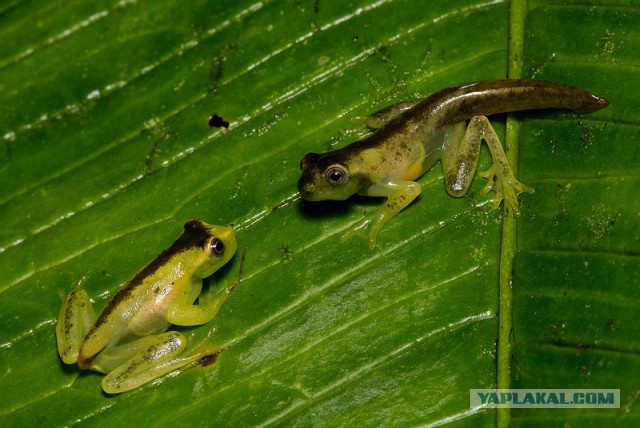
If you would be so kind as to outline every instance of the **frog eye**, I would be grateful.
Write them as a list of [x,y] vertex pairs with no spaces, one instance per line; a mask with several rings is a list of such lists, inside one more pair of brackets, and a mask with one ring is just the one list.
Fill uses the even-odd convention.
[[339,165],[334,165],[330,167],[325,171],[325,178],[328,183],[334,186],[339,186],[345,182],[348,176],[347,170],[343,167]]
[[210,254],[214,257],[216,258],[220,258],[224,253],[225,249],[225,245],[223,241],[218,238],[213,238],[209,243],[208,249]]

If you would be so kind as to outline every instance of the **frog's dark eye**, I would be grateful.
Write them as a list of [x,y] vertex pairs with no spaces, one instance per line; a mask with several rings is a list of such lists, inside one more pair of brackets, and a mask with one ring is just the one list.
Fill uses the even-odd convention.
[[330,167],[325,171],[325,178],[328,183],[334,186],[339,186],[345,182],[348,176],[348,171],[343,167],[338,165],[334,165]]
[[225,249],[225,245],[223,241],[218,238],[213,238],[210,242],[208,248],[211,255],[216,258],[221,258],[224,253]]

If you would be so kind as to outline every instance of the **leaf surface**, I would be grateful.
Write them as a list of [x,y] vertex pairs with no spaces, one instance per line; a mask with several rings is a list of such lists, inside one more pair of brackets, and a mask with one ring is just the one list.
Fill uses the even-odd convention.
[[[17,0],[0,3],[0,270],[4,273],[0,286],[0,422],[3,426],[143,423],[153,425],[375,425],[379,424],[477,426],[581,423],[636,426],[639,370],[638,298],[640,229],[636,194],[640,156],[637,101],[640,8],[633,1],[552,2],[362,0],[350,2],[246,1],[141,1],[46,2]],[[476,178],[467,197],[456,199],[446,195],[439,165],[420,178],[422,197],[381,229],[377,248],[370,252],[364,232],[343,243],[338,236],[380,202],[360,198],[344,203],[302,204],[296,190],[300,159],[308,152],[323,152],[353,142],[366,131],[359,118],[399,100],[421,98],[444,87],[468,81],[505,78],[516,74],[578,85],[610,100],[608,109],[584,116],[555,112],[510,115],[518,131],[505,133],[505,116],[491,118],[506,147],[519,150],[517,175],[537,193],[521,196],[523,216],[509,229],[501,212],[490,209],[492,195],[480,196],[484,180]],[[195,344],[216,326],[211,345],[226,347],[215,366],[181,371],[126,394],[108,397],[100,390],[101,375],[64,366],[56,353],[54,329],[60,298],[82,281],[99,309],[128,278],[171,243],[191,217],[215,224],[235,224],[244,261],[241,284],[209,325],[184,330]],[[498,415],[493,409],[469,409],[469,388],[495,388],[500,380],[518,388],[621,388],[621,410],[515,410]],[[239,277],[240,254],[215,276],[219,287]],[[231,124],[227,132],[207,124],[214,113]],[[483,149],[480,170],[490,166],[489,154]],[[500,343],[500,324],[510,340]],[[514,257],[503,256],[510,244]]]

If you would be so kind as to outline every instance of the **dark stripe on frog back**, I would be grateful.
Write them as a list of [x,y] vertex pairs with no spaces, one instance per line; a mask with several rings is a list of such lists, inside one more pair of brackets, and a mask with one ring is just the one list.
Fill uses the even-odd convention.
[[[452,124],[467,120],[480,115],[489,116],[494,114],[537,109],[562,109],[577,112],[590,112],[606,107],[609,102],[582,89],[562,83],[541,80],[508,79],[467,83],[443,89],[431,95],[412,108],[402,113],[371,135],[361,140],[354,142],[343,148],[323,154],[313,165],[321,170],[334,163],[348,165],[350,160],[361,156],[362,151],[370,149],[390,150],[395,148],[408,153],[408,143],[414,135],[416,126],[422,126],[425,131],[431,128],[432,132]],[[401,138],[404,133],[408,138]]]
[[122,301],[129,297],[138,286],[147,278],[152,275],[161,267],[167,264],[173,256],[182,252],[195,248],[203,248],[206,242],[211,236],[209,231],[200,220],[191,220],[185,224],[183,232],[169,248],[164,250],[152,261],[132,277],[114,296],[107,304],[102,311],[98,319],[90,331],[87,337],[96,329],[101,325],[104,324],[111,313],[117,306]]
[[412,108],[405,111],[390,121],[372,134],[365,138],[354,142],[343,148],[324,154],[323,156],[339,153],[345,155],[349,158],[356,156],[359,151],[367,149],[378,148],[386,148],[385,145],[392,144],[389,150],[396,148],[394,142],[400,141],[399,145],[401,150],[408,150],[406,140],[398,137],[398,136],[406,133],[410,139],[413,132],[410,128],[415,123],[411,120],[419,120],[426,125],[422,118],[419,117],[424,109],[419,107],[429,105],[434,103],[441,98],[446,97],[455,92],[459,89],[461,85],[443,89],[425,99]]
[[[361,156],[360,151],[375,148],[383,148],[399,134],[407,131],[402,130],[407,124],[407,117],[415,116],[417,111],[415,106],[399,115],[367,137],[353,142],[342,148],[327,152],[319,156],[312,165],[320,170],[324,170],[328,166],[334,164],[340,164],[348,166],[349,160]],[[428,101],[435,96],[436,99],[458,90],[459,86],[445,88],[422,101],[417,105],[423,105],[430,102]],[[400,149],[406,149],[406,142],[404,147],[400,147]]]

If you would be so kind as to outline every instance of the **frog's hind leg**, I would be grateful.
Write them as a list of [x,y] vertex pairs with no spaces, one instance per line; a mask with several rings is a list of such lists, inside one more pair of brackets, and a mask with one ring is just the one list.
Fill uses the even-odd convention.
[[97,317],[86,291],[82,288],[77,288],[68,295],[63,301],[58,317],[56,327],[56,335],[58,350],[63,361],[67,364],[77,363],[81,346],[86,335],[96,321]]
[[493,203],[493,209],[498,208],[502,200],[506,199],[513,208],[514,215],[518,216],[520,212],[517,196],[521,192],[533,193],[533,189],[520,183],[515,177],[510,167],[499,139],[489,121],[485,116],[476,116],[471,119],[463,136],[459,139],[465,123],[461,123],[451,126],[457,128],[449,134],[454,137],[445,142],[442,161],[445,175],[445,182],[448,193],[455,197],[463,196],[467,192],[476,170],[481,142],[486,141],[491,153],[493,162],[488,171],[478,174],[490,180],[480,193],[485,194],[492,190],[496,190],[496,196]]
[[206,349],[183,357],[179,357],[186,347],[187,341],[180,332],[170,331],[159,335],[148,336],[127,344],[104,350],[96,359],[92,369],[109,373],[102,381],[103,390],[110,394],[125,392],[140,386],[174,370],[190,365],[194,365],[206,362],[218,355],[222,351],[218,349]]

